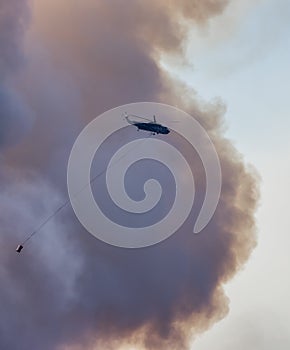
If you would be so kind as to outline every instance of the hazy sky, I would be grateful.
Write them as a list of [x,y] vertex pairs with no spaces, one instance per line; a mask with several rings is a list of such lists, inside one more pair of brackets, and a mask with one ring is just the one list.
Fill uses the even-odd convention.
[[[197,338],[192,346],[194,350],[251,349],[256,350],[289,349],[290,296],[288,198],[290,194],[289,134],[290,84],[290,4],[288,0],[234,0],[198,1],[131,1],[129,9],[117,2],[35,0],[27,3],[22,0],[2,0],[0,15],[0,29],[5,35],[0,36],[0,127],[1,232],[0,277],[0,346],[8,350],[60,349],[65,350],[92,350],[96,341],[132,340],[146,345],[148,349],[169,349],[169,345],[187,349],[186,342],[177,330],[180,323],[187,336],[190,327],[197,331],[215,325]],[[65,180],[67,159],[76,136],[93,116],[118,105],[145,100],[184,104],[215,136],[216,145],[222,150],[223,189],[220,207],[207,230],[209,236],[204,235],[195,245],[189,233],[189,222],[172,239],[150,250],[129,252],[105,245],[91,237],[82,228],[71,211],[65,212],[47,226],[22,255],[16,256],[13,246],[64,201],[66,194]],[[256,202],[255,181],[239,157],[225,141],[219,127],[220,103],[203,110],[208,102],[218,100],[225,106],[225,134],[243,155],[245,163],[252,164],[261,178],[261,200],[257,214],[258,244],[247,263],[243,266],[255,243],[252,218]],[[192,87],[197,93],[187,105],[182,86],[175,87],[160,70],[159,57],[164,68],[174,77]],[[221,321],[214,323],[227,314],[227,301],[220,286],[240,269],[244,267],[225,288],[229,301],[229,314]],[[190,20],[187,43],[178,19]],[[182,42],[186,48],[186,58],[179,57]],[[196,162],[190,151],[188,155],[194,168]],[[198,188],[203,183],[200,175]]]
[[290,242],[289,204],[290,186],[290,97],[290,3],[286,0],[266,0],[255,2],[239,11],[240,15],[235,14],[236,6],[230,5],[224,14],[212,20],[209,26],[204,32],[194,31],[189,39],[187,58],[193,67],[184,68],[171,65],[170,70],[197,90],[201,97],[205,99],[220,98],[225,102],[227,109],[225,116],[228,129],[226,133],[244,155],[246,161],[254,165],[262,178],[260,207],[257,214],[258,230],[258,245],[244,270],[225,288],[231,301],[229,315],[210,330],[198,338],[193,347],[196,350],[253,349],[257,350],[286,349],[290,348],[290,300],[290,256],[289,252]]

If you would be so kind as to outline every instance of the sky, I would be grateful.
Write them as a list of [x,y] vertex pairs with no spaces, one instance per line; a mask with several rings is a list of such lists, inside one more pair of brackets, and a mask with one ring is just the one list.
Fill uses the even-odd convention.
[[242,11],[240,18],[234,23],[230,32],[225,24],[231,21],[232,10],[230,6],[223,16],[214,19],[203,33],[194,31],[188,40],[187,59],[191,67],[177,67],[166,61],[166,67],[175,75],[198,90],[201,98],[208,99],[220,98],[226,105],[226,135],[231,139],[248,162],[255,167],[261,178],[261,198],[257,214],[258,234],[258,245],[245,267],[225,288],[231,301],[229,315],[198,339],[191,348],[196,350],[213,349],[288,349],[290,345],[289,325],[290,317],[290,306],[289,302],[290,282],[289,268],[290,264],[289,247],[290,241],[289,234],[290,226],[288,218],[288,200],[290,192],[290,141],[289,137],[290,123],[290,103],[289,99],[290,79],[290,5],[288,1],[281,0],[277,1],[266,0],[256,2]]
[[[102,4],[89,0],[77,2],[38,0],[32,1],[8,0],[1,2],[0,23],[1,36],[0,85],[0,183],[1,187],[0,284],[0,347],[10,350],[61,350],[130,349],[177,349],[289,349],[290,341],[287,326],[290,320],[288,296],[290,291],[287,210],[290,172],[289,157],[290,142],[287,134],[290,125],[289,110],[290,6],[287,0],[227,1],[171,1],[129,2],[128,9],[115,0]],[[223,175],[223,188],[219,207],[204,235],[193,243],[189,231],[196,215],[194,209],[187,223],[170,239],[151,249],[130,252],[105,245],[87,234],[69,209],[49,224],[23,251],[23,255],[15,256],[14,247],[62,202],[66,199],[66,164],[74,140],[85,125],[96,115],[119,105],[139,101],[155,101],[175,105],[193,114],[210,134],[219,152]],[[181,147],[192,169],[201,167],[200,161],[175,134],[169,139],[173,145]],[[122,140],[135,138],[132,129],[126,128],[107,142],[108,158]],[[141,173],[150,168],[161,181],[166,181],[163,168],[154,169],[154,164],[148,163]],[[198,200],[203,190],[203,173],[197,172]],[[141,182],[133,180],[140,171],[130,173],[133,190]],[[260,191],[259,207],[256,211],[258,187]],[[22,342],[15,342],[14,334],[19,334]],[[99,191],[100,198],[107,198],[105,193]]]

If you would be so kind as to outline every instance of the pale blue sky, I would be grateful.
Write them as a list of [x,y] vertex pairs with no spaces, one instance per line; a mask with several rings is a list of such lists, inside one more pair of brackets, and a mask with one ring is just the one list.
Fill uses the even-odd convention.
[[[193,31],[188,43],[187,58],[192,67],[187,67],[175,65],[170,66],[171,71],[194,88],[203,99],[210,100],[218,97],[222,99],[227,106],[226,120],[228,127],[227,135],[235,141],[239,149],[247,153],[274,152],[278,146],[283,148],[288,135],[290,124],[289,110],[290,104],[289,92],[290,88],[290,2],[286,0],[262,0],[246,10],[242,15],[227,21],[221,16],[212,20],[208,28],[201,30],[197,29]],[[229,25],[229,33],[225,34],[225,25]],[[233,8],[229,7],[227,12],[231,12]]]
[[258,233],[259,241],[258,246],[244,269],[225,289],[231,301],[229,316],[198,338],[193,347],[194,350],[219,350],[236,349],[271,350],[275,348],[281,350],[290,349],[290,335],[288,331],[290,320],[290,236],[290,224],[288,219],[290,187],[290,19],[290,0],[270,0],[246,1],[236,0],[223,15],[212,20],[207,28],[193,30],[189,39],[187,58],[191,66],[185,67],[168,61],[165,65],[170,71],[195,89],[202,99],[209,100],[219,97],[227,106],[225,117],[228,128],[226,134],[244,155],[246,162],[253,164],[261,175],[261,204],[257,214]]

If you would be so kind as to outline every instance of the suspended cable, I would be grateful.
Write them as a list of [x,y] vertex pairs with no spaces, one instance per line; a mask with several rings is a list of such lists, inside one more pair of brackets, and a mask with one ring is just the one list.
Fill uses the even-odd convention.
[[[20,253],[24,247],[25,244],[35,235],[53,218],[64,208],[69,204],[71,204],[70,199],[68,199],[41,223],[33,232],[29,234],[25,240],[20,244],[16,247],[16,252]],[[130,148],[127,152],[108,167],[107,167],[99,173],[93,177],[90,181],[81,188],[77,193],[73,194],[73,198],[79,195],[86,187],[90,185],[98,178],[104,174],[107,170],[111,168],[117,164],[129,153],[133,150],[137,148],[136,147],[135,145],[134,147]],[[151,135],[147,136],[149,137],[140,140],[139,146],[147,140]]]

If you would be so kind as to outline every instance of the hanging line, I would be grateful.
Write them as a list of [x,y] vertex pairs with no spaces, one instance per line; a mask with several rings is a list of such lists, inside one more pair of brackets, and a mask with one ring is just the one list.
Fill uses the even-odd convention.
[[[49,216],[30,234],[28,236],[17,248],[16,251],[20,253],[20,252],[25,244],[45,226],[48,222],[70,203],[70,199],[69,199],[65,202],[59,207]],[[108,169],[113,167],[114,166],[120,161],[129,153],[133,150],[137,148],[136,147],[135,145],[134,147],[130,148],[124,155],[119,158],[112,164],[96,175],[86,184],[77,192],[72,196],[75,197],[79,195],[87,186],[91,185],[94,181],[105,173]],[[139,146],[150,138],[153,135],[150,135],[146,138],[144,138],[140,140]]]

